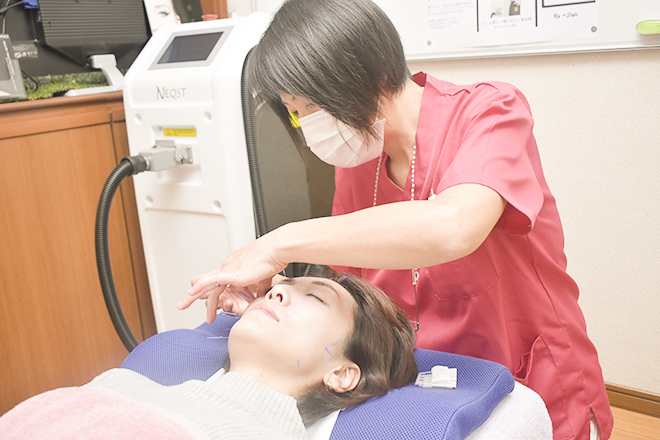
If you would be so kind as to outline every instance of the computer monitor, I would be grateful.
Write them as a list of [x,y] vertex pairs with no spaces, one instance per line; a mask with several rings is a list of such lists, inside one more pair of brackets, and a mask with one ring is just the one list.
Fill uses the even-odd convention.
[[84,72],[93,70],[89,64],[88,58],[92,55],[103,54],[115,54],[118,69],[128,69],[151,35],[146,17],[143,0],[39,0],[38,7],[32,9],[19,5],[6,11],[4,22],[5,33],[9,35],[22,70],[30,76],[38,76],[59,75]]

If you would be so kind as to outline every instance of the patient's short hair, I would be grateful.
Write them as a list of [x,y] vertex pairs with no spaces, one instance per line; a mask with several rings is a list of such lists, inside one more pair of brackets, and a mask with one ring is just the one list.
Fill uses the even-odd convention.
[[350,391],[339,393],[326,389],[324,384],[320,383],[302,394],[298,399],[298,408],[306,426],[334,411],[357,405],[373,397],[386,394],[389,390],[410,384],[417,378],[418,370],[414,355],[415,333],[411,323],[405,312],[377,287],[354,275],[349,278],[325,266],[311,266],[303,276],[316,276],[338,281],[351,295],[356,303],[353,312],[353,329],[344,342],[343,355],[360,367],[361,377],[357,387]]

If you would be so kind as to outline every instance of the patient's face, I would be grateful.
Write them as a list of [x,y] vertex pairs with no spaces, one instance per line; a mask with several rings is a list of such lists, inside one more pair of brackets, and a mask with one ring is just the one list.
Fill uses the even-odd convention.
[[229,352],[232,365],[231,370],[266,369],[266,373],[255,374],[272,374],[295,378],[300,384],[317,385],[325,372],[343,356],[341,352],[346,337],[352,332],[354,300],[348,291],[336,282],[324,278],[302,277],[286,280],[274,286],[265,297],[253,301],[231,331],[229,341]]

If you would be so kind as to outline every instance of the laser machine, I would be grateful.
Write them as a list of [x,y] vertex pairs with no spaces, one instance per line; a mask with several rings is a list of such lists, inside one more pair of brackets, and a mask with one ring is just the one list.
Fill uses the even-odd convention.
[[[244,61],[269,24],[270,14],[254,13],[246,17],[165,26],[155,33],[129,69],[124,79],[124,102],[131,155],[143,154],[148,160],[151,170],[133,177],[150,288],[158,331],[196,327],[205,320],[204,301],[199,301],[186,311],[180,311],[175,307],[190,287],[190,280],[195,276],[219,268],[227,255],[254,240],[258,235],[287,222],[330,213],[333,171],[312,156],[304,161],[294,147],[282,121],[268,108],[247,109],[254,99],[243,82]],[[311,164],[322,168],[313,172],[316,183],[308,184],[306,167]],[[260,152],[251,156],[248,150],[250,143],[260,144]],[[314,186],[331,192],[316,197]],[[255,212],[269,210],[268,222]],[[255,161],[260,161],[262,176],[256,175]]]
[[[132,156],[152,147],[174,147],[185,160],[185,165],[135,176],[134,184],[151,292],[158,331],[199,325],[203,303],[196,304],[184,313],[174,307],[183,297],[193,276],[218,267],[229,252],[247,244],[255,238],[255,228],[250,181],[241,110],[240,80],[244,61],[249,50],[257,44],[269,21],[267,14],[253,14],[249,17],[166,26],[155,33],[126,74],[124,81],[124,101],[130,150]],[[187,282],[180,274],[187,274]]]
[[149,280],[158,331],[200,325],[202,301],[183,313],[174,306],[183,298],[192,277],[219,267],[226,255],[256,239],[251,188],[241,109],[241,78],[244,61],[249,50],[257,44],[270,19],[269,15],[257,13],[247,17],[167,26],[155,33],[135,61],[124,78],[124,101],[131,156],[153,147],[175,148],[175,154],[184,159],[184,165],[135,176],[134,183]]

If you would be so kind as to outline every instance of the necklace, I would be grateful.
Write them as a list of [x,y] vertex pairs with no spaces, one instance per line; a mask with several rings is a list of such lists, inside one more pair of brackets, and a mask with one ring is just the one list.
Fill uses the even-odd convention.
[[[419,331],[420,326],[416,285],[419,279],[419,275],[418,268],[413,268],[412,271],[412,283],[414,294],[416,319],[414,323],[415,331]],[[415,173],[416,151],[416,144],[413,148],[412,158],[410,171],[411,179],[411,201],[414,201],[415,189]],[[377,205],[377,197],[379,178],[383,155],[381,154],[378,162],[374,187],[373,207]]]

